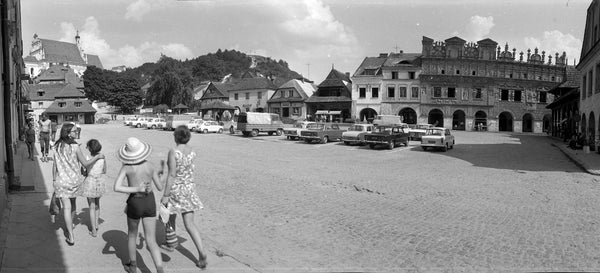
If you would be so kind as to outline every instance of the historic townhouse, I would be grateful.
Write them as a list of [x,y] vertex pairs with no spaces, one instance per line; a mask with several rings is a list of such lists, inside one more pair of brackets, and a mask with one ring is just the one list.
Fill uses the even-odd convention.
[[417,112],[420,112],[420,84],[418,78],[421,70],[420,63],[420,59],[421,53],[405,53],[400,50],[400,53],[380,54],[379,57],[369,57],[365,58],[352,77],[353,116],[362,122],[369,121],[377,115],[400,115],[405,123],[413,124],[417,124]]
[[324,81],[319,84],[315,93],[306,100],[307,109],[307,113],[310,119],[331,122],[344,122],[352,118],[351,114],[352,106],[352,84],[349,73],[344,74],[332,68],[332,69]]
[[565,80],[548,92],[554,95],[554,101],[546,106],[546,108],[552,110],[552,118],[550,130],[551,135],[568,139],[574,134],[578,133],[581,117],[579,110],[580,96],[579,82],[581,77],[580,72],[573,67],[569,66],[567,68],[567,76]]
[[600,145],[598,139],[598,129],[600,126],[596,124],[600,121],[600,89],[600,46],[598,42],[600,39],[600,1],[594,0],[588,8],[583,42],[580,61],[576,68],[580,73],[580,108],[581,120],[580,124],[582,133],[585,134],[592,148]]
[[494,40],[486,39],[471,44],[458,37],[436,42],[426,36],[422,38],[422,71],[419,78],[421,83],[421,108],[419,120],[425,122],[459,130],[476,130],[530,132],[540,133],[550,128],[551,112],[546,107],[547,103],[553,101],[553,95],[547,92],[565,79],[566,67],[566,53],[551,55],[537,50],[517,53],[516,49],[510,50],[507,44],[503,51]]
[[308,82],[303,79],[292,79],[279,87],[268,101],[268,106],[269,112],[279,114],[284,118],[292,118],[298,120],[302,120],[307,118],[307,110],[305,102],[316,90],[316,86],[312,82]]
[[244,77],[238,80],[235,80],[235,84],[229,90],[229,99],[230,105],[239,109],[243,112],[267,112],[268,107],[267,104],[268,99],[274,94],[278,86],[276,84],[273,79],[262,77]]
[[199,108],[201,117],[207,117],[216,118],[217,116],[223,116],[223,111],[229,111],[231,115],[234,110],[236,115],[240,111],[229,104],[229,89],[232,88],[232,84],[228,83],[223,83],[207,82],[195,89],[195,94],[194,98],[199,101],[200,106]]

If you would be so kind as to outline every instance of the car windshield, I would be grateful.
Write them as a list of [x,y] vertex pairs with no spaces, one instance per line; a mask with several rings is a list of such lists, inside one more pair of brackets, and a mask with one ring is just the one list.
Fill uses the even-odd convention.
[[307,127],[307,129],[323,129],[325,125],[323,124],[309,124]]
[[429,135],[433,135],[442,136],[444,132],[442,131],[444,130],[434,129],[431,129],[427,130],[426,134]]
[[384,132],[390,132],[392,131],[392,127],[383,126],[379,126],[375,128],[374,131],[375,132],[383,133]]
[[295,123],[293,127],[296,128],[302,128],[302,123]]
[[348,130],[349,131],[363,131],[364,126],[360,125],[355,125],[351,126]]
[[420,129],[427,129],[431,127],[427,124],[420,124],[415,128]]

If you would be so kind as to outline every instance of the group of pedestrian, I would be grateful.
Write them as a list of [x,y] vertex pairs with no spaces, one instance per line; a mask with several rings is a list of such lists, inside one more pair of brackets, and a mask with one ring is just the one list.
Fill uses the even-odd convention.
[[[116,155],[122,166],[114,182],[114,192],[128,193],[125,212],[127,218],[129,262],[125,264],[127,272],[137,272],[137,253],[136,242],[140,220],[143,226],[146,243],[158,272],[164,272],[160,251],[156,239],[156,225],[157,209],[152,183],[159,192],[164,190],[159,203],[169,211],[168,223],[174,227],[177,213],[182,213],[184,225],[198,251],[198,259],[194,264],[203,270],[207,265],[207,258],[194,217],[194,212],[204,207],[195,191],[194,176],[194,161],[196,154],[188,143],[192,135],[186,125],[175,128],[174,137],[176,146],[169,151],[166,165],[162,159],[159,168],[147,160],[152,151],[152,146],[134,137],[128,138],[126,143],[118,149]],[[75,244],[73,218],[75,213],[76,196],[87,197],[90,208],[90,235],[96,237],[99,229],[98,224],[100,205],[100,197],[106,192],[104,178],[106,171],[105,156],[100,152],[102,147],[99,141],[95,139],[88,141],[86,146],[92,157],[86,158],[75,139],[76,130],[72,124],[66,124],[62,126],[59,138],[54,145],[53,184],[55,193],[50,207],[51,215],[58,211],[57,207],[61,207],[67,234],[66,243],[71,246]],[[164,246],[166,250],[173,251],[174,249]],[[54,202],[54,196],[59,202]]]

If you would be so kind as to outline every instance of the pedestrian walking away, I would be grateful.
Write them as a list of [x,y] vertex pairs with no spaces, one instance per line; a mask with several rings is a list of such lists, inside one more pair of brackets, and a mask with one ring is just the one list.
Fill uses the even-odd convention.
[[[126,144],[117,150],[117,157],[123,164],[114,183],[114,192],[130,193],[129,194],[125,211],[127,216],[128,236],[128,246],[129,262],[125,265],[128,272],[137,272],[137,254],[136,241],[138,234],[138,227],[141,218],[144,229],[144,234],[147,245],[157,270],[159,273],[163,272],[162,257],[158,246],[156,242],[156,201],[152,189],[151,181],[159,191],[162,191],[165,178],[163,173],[156,170],[151,163],[147,162],[146,159],[151,153],[151,146],[133,137],[129,137]],[[124,180],[128,182],[124,186]]]
[[51,120],[51,133],[50,140],[52,143],[51,148],[55,141],[56,143],[56,137],[57,127],[58,125],[56,120]]
[[55,214],[57,210],[56,205],[55,198],[60,199],[65,226],[64,229],[67,234],[66,242],[70,245],[74,245],[73,220],[75,216],[76,206],[76,196],[77,196],[84,177],[81,173],[82,166],[88,169],[99,159],[104,159],[104,154],[99,154],[87,160],[81,150],[79,145],[75,140],[76,131],[75,126],[69,123],[64,123],[61,129],[60,136],[55,145],[54,159],[52,169],[54,193],[52,197],[50,210],[51,214]]
[[25,132],[25,138],[26,144],[28,149],[29,159],[34,160],[34,154],[35,136],[36,134],[33,123],[29,123],[27,128]]
[[42,118],[38,122],[40,126],[39,138],[41,151],[42,155],[42,161],[45,162],[48,160],[48,155],[50,146],[49,139],[50,141],[51,126],[51,122],[48,118],[47,114],[42,114]]
[[[106,191],[104,176],[106,169],[105,159],[98,159],[89,169],[80,189],[80,195],[87,198],[89,209],[90,222],[89,227],[91,237],[97,237],[100,208],[100,198]],[[92,156],[100,154],[102,147],[99,141],[95,139],[92,139],[88,141],[86,146]]]
[[[196,262],[196,266],[203,269],[207,267],[207,256],[203,246],[199,231],[195,223],[194,212],[204,207],[195,191],[194,174],[194,160],[196,155],[191,146],[187,144],[191,138],[191,134],[187,126],[183,125],[177,127],[174,132],[175,148],[170,149],[167,162],[168,168],[168,174],[164,193],[160,203],[170,209],[171,215],[169,218],[169,223],[171,227],[175,228],[176,213],[181,213],[186,230],[192,239],[198,251],[198,259]],[[166,249],[169,250],[167,245]]]

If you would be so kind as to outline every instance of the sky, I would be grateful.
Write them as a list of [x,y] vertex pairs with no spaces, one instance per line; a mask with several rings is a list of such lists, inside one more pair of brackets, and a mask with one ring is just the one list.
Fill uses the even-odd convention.
[[457,36],[469,42],[490,38],[504,48],[507,43],[510,50],[514,48],[519,52],[537,48],[549,55],[566,52],[570,64],[576,63],[580,58],[587,9],[592,0],[345,0],[84,0],[21,0],[22,30],[25,56],[29,54],[34,33],[41,38],[73,42],[78,30],[85,53],[99,55],[105,69],[121,65],[136,67],[147,62],[156,62],[162,54],[176,59],[185,60],[226,49],[264,56],[286,61],[291,69],[320,84],[332,68],[353,74],[365,58],[393,52],[420,53],[423,35],[439,42]]

